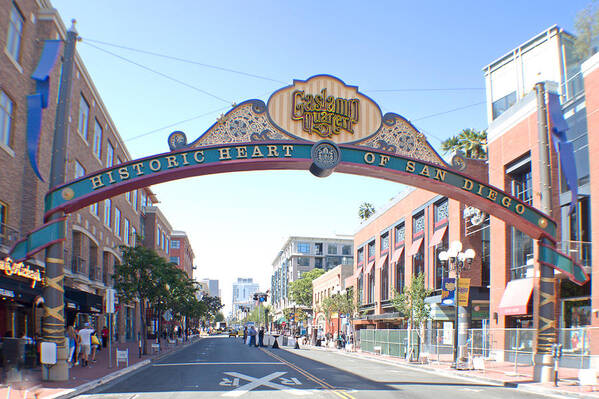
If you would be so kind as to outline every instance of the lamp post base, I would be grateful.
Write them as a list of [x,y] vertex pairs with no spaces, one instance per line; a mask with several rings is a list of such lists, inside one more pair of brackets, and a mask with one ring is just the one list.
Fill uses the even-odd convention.
[[69,381],[69,369],[67,361],[67,357],[69,352],[68,346],[57,346],[57,361],[54,365],[48,366],[42,366],[42,379],[45,381]]
[[554,364],[552,356],[549,354],[544,354],[536,353],[534,356],[534,367],[533,378],[535,382],[550,382],[554,380]]

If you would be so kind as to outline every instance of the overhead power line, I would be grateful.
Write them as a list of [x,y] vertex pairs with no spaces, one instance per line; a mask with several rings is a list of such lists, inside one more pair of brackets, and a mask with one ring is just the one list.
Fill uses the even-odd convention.
[[460,107],[445,111],[433,114],[428,115],[410,120],[410,122],[413,122],[422,120],[442,115],[449,113],[454,112],[465,109],[480,105],[486,103],[486,101],[481,101],[483,102],[479,102]]
[[170,80],[192,89],[209,96],[228,104],[232,104],[232,102],[225,99],[221,97],[199,88],[177,79],[139,63],[99,47],[90,43],[82,42],[98,50],[111,55],[122,60],[137,66],[141,68],[156,74]]
[[284,84],[288,84],[288,82],[284,82],[279,80],[264,76],[254,74],[229,68],[208,64],[173,56],[129,47],[105,42],[87,38],[84,38],[83,41],[95,43],[113,47],[150,55],[163,58],[177,61],[200,66],[217,70],[228,72],[245,76],[279,83]]
[[473,91],[486,90],[483,88],[468,88],[464,87],[460,88],[416,88],[394,89],[366,89],[363,91],[374,92],[416,92],[437,91]]

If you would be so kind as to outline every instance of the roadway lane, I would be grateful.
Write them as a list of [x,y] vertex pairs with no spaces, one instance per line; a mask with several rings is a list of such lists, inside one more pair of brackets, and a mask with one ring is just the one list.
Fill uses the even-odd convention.
[[339,353],[314,350],[279,350],[252,348],[242,344],[240,338],[210,337],[188,347],[183,351],[169,356],[163,359],[80,397],[92,399],[201,398],[227,397],[284,398],[294,397],[337,398],[428,398],[435,397],[469,399],[477,399],[484,395],[485,399],[514,398],[542,398],[540,396],[523,393],[516,390],[425,373],[420,371],[347,356]]

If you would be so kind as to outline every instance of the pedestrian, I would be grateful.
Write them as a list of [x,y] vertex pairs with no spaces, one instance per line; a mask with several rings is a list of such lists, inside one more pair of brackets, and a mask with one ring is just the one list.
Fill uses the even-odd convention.
[[257,333],[255,328],[253,327],[255,326],[251,326],[248,333],[250,338],[249,341],[248,345],[251,347],[253,347],[257,346],[256,343],[256,337]]
[[99,349],[100,345],[100,342],[97,335],[95,331],[94,331],[91,336],[90,338],[91,342],[91,360],[94,364],[96,361],[96,352],[101,349]]
[[244,327],[243,336],[243,343],[246,343],[247,339],[248,331],[247,326]]
[[81,338],[79,334],[80,328],[75,328],[75,347],[74,364],[75,366],[79,365],[79,358],[81,351]]
[[105,326],[104,326],[101,331],[102,345],[102,347],[106,348],[107,346],[108,339],[109,333],[109,329]]
[[258,345],[259,347],[263,347],[264,346],[263,342],[264,338],[264,332],[265,334],[264,327],[260,327],[260,329],[258,335]]
[[83,368],[88,366],[88,358],[91,352],[91,336],[94,332],[89,323],[85,323],[84,328],[79,331],[80,342],[81,352],[83,359],[82,364]]
[[69,325],[66,330],[66,334],[68,338],[69,345],[69,349],[67,361],[69,364],[69,368],[73,365],[75,361],[73,357],[74,357],[76,344],[76,334],[73,326]]

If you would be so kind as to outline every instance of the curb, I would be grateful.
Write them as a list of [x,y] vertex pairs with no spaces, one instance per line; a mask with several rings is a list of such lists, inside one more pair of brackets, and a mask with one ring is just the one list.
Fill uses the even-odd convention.
[[200,341],[201,339],[182,345],[178,348],[173,350],[156,356],[150,359],[147,359],[125,368],[114,372],[74,388],[68,392],[64,393],[58,393],[43,398],[45,399],[68,399],[85,393],[101,385],[103,385],[116,379],[122,376],[130,373],[136,370],[149,365],[166,357],[177,353],[191,345],[192,345]]
[[440,369],[428,367],[424,365],[414,365],[401,363],[395,360],[372,357],[367,355],[363,355],[359,352],[349,352],[339,351],[335,349],[312,347],[308,347],[307,349],[329,352],[335,352],[342,355],[355,358],[364,359],[414,370],[418,370],[433,374],[446,376],[450,375],[453,377],[473,382],[487,382],[498,386],[502,386],[508,388],[513,388],[531,393],[539,394],[549,397],[560,399],[566,398],[597,399],[597,395],[590,395],[578,392],[562,391],[545,387],[531,386],[525,383],[514,383],[482,376],[466,376],[459,372],[454,371],[450,369]]

